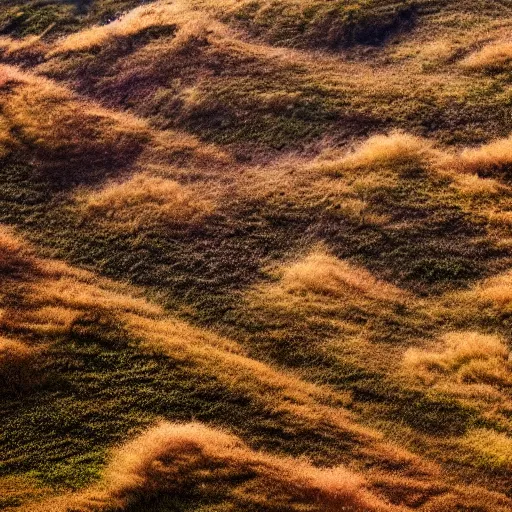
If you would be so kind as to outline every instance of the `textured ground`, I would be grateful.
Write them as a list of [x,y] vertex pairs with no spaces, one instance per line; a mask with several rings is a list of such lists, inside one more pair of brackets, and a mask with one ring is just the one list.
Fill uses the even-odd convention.
[[26,512],[227,512],[244,511],[503,512],[512,510],[512,135],[512,2],[505,0],[156,0],[23,1],[0,0],[0,510]]

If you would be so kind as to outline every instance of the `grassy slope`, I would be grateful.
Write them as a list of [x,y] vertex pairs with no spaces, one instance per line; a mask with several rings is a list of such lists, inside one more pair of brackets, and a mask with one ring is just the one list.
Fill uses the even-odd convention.
[[[322,465],[344,464],[367,477],[371,491],[398,505],[418,510],[508,510],[510,456],[509,367],[499,357],[445,355],[441,363],[402,369],[411,347],[443,354],[443,333],[475,331],[509,340],[510,301],[506,274],[495,283],[484,280],[504,273],[510,265],[510,160],[473,158],[479,176],[499,180],[490,184],[474,176],[470,192],[459,181],[468,159],[451,155],[459,148],[509,135],[509,74],[506,69],[491,74],[464,70],[458,63],[492,37],[501,38],[509,23],[497,3],[468,1],[406,4],[398,2],[333,3],[313,2],[251,2],[235,9],[228,2],[156,3],[119,28],[84,32],[136,6],[137,2],[97,2],[77,10],[72,4],[34,2],[22,8],[14,1],[3,12],[3,62],[0,99],[2,148],[0,218],[38,246],[42,254],[63,259],[113,279],[134,283],[171,314],[203,329],[200,335],[188,325],[173,335],[151,314],[142,327],[127,316],[124,306],[103,306],[101,295],[78,278],[74,288],[90,298],[87,306],[70,306],[68,297],[33,298],[33,281],[51,289],[59,275],[41,275],[28,263],[2,265],[2,334],[45,349],[36,366],[43,377],[28,391],[18,383],[4,385],[0,488],[7,489],[0,507],[35,509],[31,499],[85,487],[100,478],[109,448],[162,417],[171,420],[196,419],[232,430],[256,448],[293,456],[305,455]],[[380,159],[377,145],[371,146],[370,157],[345,158],[345,149],[369,136],[395,128],[407,130],[444,146],[403,155],[414,144],[409,140],[396,156]],[[243,506],[196,490],[168,502],[164,487],[143,506],[135,499],[136,510],[190,510],[202,505]],[[259,395],[261,371],[251,366],[253,358],[303,377],[288,388],[273,384]],[[235,364],[211,348],[211,331],[237,341],[247,360]],[[64,307],[71,320],[49,330],[27,325],[19,311],[35,310],[51,324],[57,314],[47,306]],[[400,299],[372,292],[362,268],[400,288]],[[300,411],[288,408],[288,396],[307,381],[330,386],[291,400],[302,404]],[[156,179],[180,184],[165,196],[150,188],[140,195],[140,184]],[[353,417],[348,423],[315,421],[328,412],[349,408]],[[418,454],[420,462],[395,453],[394,443]],[[204,200],[213,206],[198,218],[187,220],[187,211],[200,211]],[[232,364],[253,377],[241,388]],[[115,188],[132,175],[143,176],[133,187]],[[386,440],[358,431],[364,426],[381,432]],[[82,29],[79,40],[58,39]],[[418,468],[427,461],[440,465],[436,470]],[[115,192],[97,196],[105,185]],[[183,356],[179,344],[193,347]],[[162,206],[176,200],[176,211]],[[424,379],[412,379],[419,367]],[[118,292],[128,300],[132,290]]]

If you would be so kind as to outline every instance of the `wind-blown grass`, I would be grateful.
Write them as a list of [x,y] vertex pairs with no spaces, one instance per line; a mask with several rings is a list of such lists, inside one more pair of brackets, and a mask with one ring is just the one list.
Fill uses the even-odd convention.
[[318,469],[306,463],[252,451],[238,438],[223,432],[197,423],[179,424],[160,422],[115,451],[105,472],[104,481],[98,488],[82,495],[44,504],[42,509],[55,511],[78,507],[82,510],[127,510],[137,504],[146,503],[161,494],[186,497],[187,493],[194,495],[200,494],[202,499],[214,500],[226,507],[241,509],[257,506],[269,511],[286,509],[292,511],[304,510],[319,511],[344,510],[376,512],[391,512],[399,509],[388,504],[365,489],[365,482],[362,477],[341,467],[329,469]]
[[437,350],[425,350],[411,349],[407,351],[404,357],[404,364],[406,371],[428,383],[432,384],[439,380],[453,380],[461,384],[486,384],[496,386],[512,386],[512,366],[509,359],[509,349],[499,337],[471,332],[453,332],[445,335],[442,340],[442,346]]
[[158,224],[190,224],[198,221],[203,217],[214,210],[214,202],[205,198],[206,190],[183,185],[176,181],[139,174],[124,182],[111,184],[98,191],[87,194],[83,199],[84,216],[101,219],[105,218],[117,225],[122,229],[138,229],[142,226],[148,226]]
[[505,42],[496,42],[486,45],[480,50],[471,54],[461,62],[461,66],[466,69],[474,71],[484,71],[497,72],[510,70],[512,63],[512,43],[504,41]]

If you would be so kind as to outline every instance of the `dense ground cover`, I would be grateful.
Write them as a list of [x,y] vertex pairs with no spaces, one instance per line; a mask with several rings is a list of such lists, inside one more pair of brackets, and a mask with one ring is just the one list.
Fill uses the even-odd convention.
[[510,332],[512,305],[511,75],[512,46],[507,38],[511,19],[509,2],[449,1],[189,0],[56,2],[7,0],[0,7],[0,279],[0,510],[13,511],[340,511],[511,511],[510,478],[512,455]]

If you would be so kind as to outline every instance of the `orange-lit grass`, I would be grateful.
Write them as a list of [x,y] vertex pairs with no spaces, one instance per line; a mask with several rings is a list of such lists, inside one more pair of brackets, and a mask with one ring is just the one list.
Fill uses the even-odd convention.
[[461,66],[466,69],[476,71],[504,71],[510,69],[512,62],[512,42],[502,41],[500,42],[493,42],[483,47],[482,49],[475,52],[461,62]]
[[415,165],[423,166],[429,162],[435,154],[434,145],[428,140],[400,131],[393,131],[388,134],[375,135],[364,141],[340,158],[329,158],[319,160],[315,167],[320,171],[331,174],[337,174],[346,171],[361,169],[372,169],[386,167],[401,167]]
[[45,504],[47,510],[65,510],[70,506],[84,511],[116,508],[121,510],[142,500],[163,494],[184,495],[191,487],[206,497],[220,494],[224,505],[234,510],[257,506],[270,512],[281,510],[297,511],[308,510],[312,512],[349,510],[363,512],[388,512],[404,510],[387,503],[367,489],[363,477],[342,467],[319,469],[306,462],[253,451],[235,436],[197,423],[179,424],[161,422],[115,451],[105,472],[103,483],[87,492]]
[[35,373],[32,366],[37,355],[37,351],[17,340],[7,338],[0,336],[0,382],[3,389],[10,388],[25,388],[34,385]]
[[444,335],[441,344],[438,349],[423,350],[415,349],[409,349],[405,354],[403,363],[407,374],[420,379],[429,385],[437,382],[450,381],[463,385],[480,384],[499,387],[512,385],[512,366],[509,359],[509,349],[500,337],[473,332],[452,332]]
[[282,275],[279,284],[290,294],[307,294],[331,296],[335,298],[340,297],[348,292],[361,295],[373,299],[387,301],[399,301],[405,295],[402,291],[392,285],[379,280],[366,270],[339,259],[329,254],[326,249],[320,246],[314,249],[303,259],[282,268]]
[[186,1],[177,0],[173,2],[156,2],[150,5],[137,7],[120,18],[105,25],[99,25],[70,35],[58,42],[48,54],[49,57],[62,53],[85,51],[101,46],[107,45],[111,41],[118,38],[128,38],[153,27],[176,27],[176,33],[171,45],[179,47],[188,39],[209,30],[209,26],[221,27],[221,25],[212,21],[203,13],[199,13],[191,8]]
[[146,174],[137,174],[128,180],[120,183],[112,183],[97,191],[84,195],[81,201],[85,216],[100,219],[106,219],[123,229],[135,229],[145,226],[156,224],[188,224],[196,222],[214,210],[214,202],[206,198],[208,192],[197,187],[183,185],[173,180],[156,177]]

